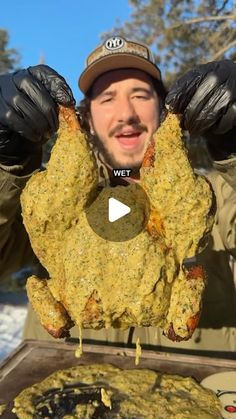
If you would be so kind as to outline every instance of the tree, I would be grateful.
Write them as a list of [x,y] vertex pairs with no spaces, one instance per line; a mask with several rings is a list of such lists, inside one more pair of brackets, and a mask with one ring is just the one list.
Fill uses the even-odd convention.
[[109,34],[119,34],[130,39],[135,39],[148,45],[152,50],[155,56],[156,62],[161,69],[167,86],[171,84],[178,76],[183,74],[191,68],[198,64],[217,59],[227,58],[236,59],[236,7],[233,6],[234,0],[171,0],[167,2],[164,0],[129,0],[129,3],[132,8],[131,17],[128,21],[122,23],[118,21],[115,26]]
[[9,38],[8,33],[5,29],[0,29],[0,74],[2,74],[15,69],[15,68],[19,61],[19,54],[16,49],[10,48],[10,49],[6,46],[8,46]]

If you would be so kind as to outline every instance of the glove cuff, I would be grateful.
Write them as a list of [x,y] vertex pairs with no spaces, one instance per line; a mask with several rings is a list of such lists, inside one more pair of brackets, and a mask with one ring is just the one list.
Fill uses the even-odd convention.
[[219,135],[208,133],[204,135],[205,139],[206,139],[209,151],[214,161],[226,160],[231,158],[236,155],[236,127],[233,127],[231,130],[223,134]]
[[27,158],[22,161],[15,164],[13,163],[11,164],[7,163],[9,164],[0,163],[0,166],[3,170],[12,174],[19,177],[28,175],[32,173],[36,170],[40,168],[42,159],[42,153],[40,149],[38,153],[27,157]]
[[11,166],[20,165],[20,166],[30,159],[35,155],[37,155],[41,152],[42,144],[34,143],[26,139],[17,133],[8,131],[0,128],[0,164],[7,166]]
[[13,133],[0,129],[0,164],[3,170],[10,172],[17,176],[24,176],[31,173],[37,169],[41,166],[42,154],[42,146],[38,144],[32,143],[22,137],[17,133]]

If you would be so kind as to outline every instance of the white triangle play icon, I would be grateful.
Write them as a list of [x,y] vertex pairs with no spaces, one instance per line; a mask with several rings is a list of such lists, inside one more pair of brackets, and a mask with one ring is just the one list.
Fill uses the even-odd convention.
[[108,207],[108,216],[109,222],[113,222],[123,217],[131,212],[131,211],[130,207],[129,207],[118,200],[114,198],[109,198]]

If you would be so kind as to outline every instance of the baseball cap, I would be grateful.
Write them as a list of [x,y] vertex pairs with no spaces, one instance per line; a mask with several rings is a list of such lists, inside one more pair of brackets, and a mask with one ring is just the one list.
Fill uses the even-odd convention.
[[117,69],[128,68],[132,68],[141,70],[147,73],[154,78],[161,80],[161,73],[159,69],[155,64],[154,59],[150,50],[146,45],[137,42],[129,41],[122,37],[118,36],[114,36],[109,38],[101,45],[96,48],[88,57],[86,63],[86,67],[79,79],[79,87],[82,92],[86,94],[96,79],[105,72]]

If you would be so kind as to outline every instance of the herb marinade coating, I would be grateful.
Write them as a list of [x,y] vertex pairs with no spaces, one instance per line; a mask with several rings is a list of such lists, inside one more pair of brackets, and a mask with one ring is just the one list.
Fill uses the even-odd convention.
[[[43,282],[34,276],[27,280],[27,290],[30,300],[44,327],[55,337],[65,336],[74,322],[81,328],[92,328],[113,327],[126,328],[132,326],[161,326],[168,337],[173,340],[189,339],[195,329],[201,309],[201,298],[205,283],[203,269],[197,268],[187,271],[182,265],[184,258],[194,255],[198,248],[200,239],[208,232],[213,221],[213,216],[209,215],[212,204],[212,191],[204,178],[195,175],[188,161],[184,147],[178,117],[169,115],[155,135],[146,153],[141,171],[141,183],[147,192],[153,209],[146,229],[133,239],[123,242],[113,242],[105,240],[95,234],[88,223],[85,212],[85,208],[89,199],[90,205],[89,210],[94,212],[95,222],[100,223],[101,214],[106,212],[109,188],[104,188],[100,194],[98,202],[91,202],[91,191],[98,181],[96,166],[89,145],[80,130],[73,111],[63,110],[58,138],[46,171],[32,176],[26,186],[21,198],[24,222],[34,250],[39,259],[49,272],[51,278]],[[123,193],[128,205],[136,208],[134,222],[143,223],[145,217],[143,201],[139,199],[136,183],[125,187],[119,185],[121,201]],[[123,227],[128,230],[133,227],[128,223]],[[113,222],[111,229],[120,228]]]
[[[221,419],[221,405],[213,391],[203,388],[192,378],[166,374],[146,369],[131,369],[123,370],[108,364],[93,364],[88,366],[83,365],[55,372],[44,380],[22,391],[15,399],[14,410],[18,418],[25,419],[40,417],[36,412],[46,407],[51,415],[49,400],[37,402],[46,392],[57,388],[63,395],[63,391],[74,386],[75,398],[77,393],[79,398],[87,388],[93,390],[98,389],[98,397],[94,401],[92,392],[88,403],[80,402],[63,417],[67,419],[74,418],[86,419],[97,417],[120,419],[146,418],[151,419]],[[59,404],[59,397],[56,393],[51,399],[55,403],[51,406]],[[96,409],[102,406],[103,414],[96,416]],[[105,391],[106,396],[105,401],[102,396]]]

